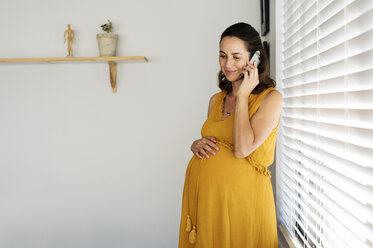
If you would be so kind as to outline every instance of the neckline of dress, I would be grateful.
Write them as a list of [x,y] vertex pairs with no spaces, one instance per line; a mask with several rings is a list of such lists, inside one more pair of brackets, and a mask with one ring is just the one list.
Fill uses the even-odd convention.
[[[221,100],[219,112],[220,112],[219,119],[219,121],[224,121],[228,119],[235,114],[235,108],[233,111],[229,116],[224,119],[222,119],[224,115],[223,116],[224,111],[224,107],[225,101],[224,101],[227,94],[228,93],[224,90],[221,92],[223,93],[222,96],[222,100]],[[255,94],[250,94],[249,96],[249,100],[253,95]]]
[[225,91],[223,91],[222,102],[221,101],[219,112],[220,112],[219,119],[219,120],[223,122],[224,121],[228,119],[235,114],[235,108],[229,116],[224,119],[222,119],[224,116],[224,109],[225,101],[224,101],[227,94],[227,92]]

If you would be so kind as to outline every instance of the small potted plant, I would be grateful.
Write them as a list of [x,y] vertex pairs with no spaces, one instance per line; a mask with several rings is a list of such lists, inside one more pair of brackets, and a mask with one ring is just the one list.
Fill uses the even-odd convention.
[[118,34],[115,34],[111,33],[113,28],[112,21],[111,23],[109,19],[108,22],[100,26],[105,33],[103,33],[97,34],[97,38],[98,42],[100,56],[114,56],[116,55],[116,51],[118,36]]

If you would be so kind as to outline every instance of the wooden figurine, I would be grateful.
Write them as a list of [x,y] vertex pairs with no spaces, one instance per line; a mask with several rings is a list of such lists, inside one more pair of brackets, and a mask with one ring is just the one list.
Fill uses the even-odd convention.
[[75,31],[70,28],[70,24],[67,25],[68,29],[64,32],[64,43],[66,43],[66,37],[67,35],[68,47],[68,55],[65,57],[74,57],[73,55],[72,44],[74,40],[75,36]]

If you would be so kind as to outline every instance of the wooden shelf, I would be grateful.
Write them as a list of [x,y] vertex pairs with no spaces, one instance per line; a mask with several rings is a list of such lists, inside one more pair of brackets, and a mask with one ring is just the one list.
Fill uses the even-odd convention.
[[56,62],[79,61],[107,61],[109,65],[110,77],[110,81],[112,89],[112,93],[117,91],[116,84],[116,78],[117,74],[116,63],[117,61],[132,60],[144,60],[148,63],[148,59],[144,56],[113,56],[111,57],[71,57],[49,58],[16,58],[0,59],[0,63],[12,63],[35,62]]

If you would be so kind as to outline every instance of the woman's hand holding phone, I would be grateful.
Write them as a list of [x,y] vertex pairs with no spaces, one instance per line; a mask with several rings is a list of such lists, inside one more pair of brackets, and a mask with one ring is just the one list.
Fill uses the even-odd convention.
[[256,53],[252,56],[251,60],[247,64],[247,65],[243,67],[243,73],[244,77],[239,89],[238,90],[237,95],[245,97],[248,97],[252,91],[259,83],[259,79],[258,70],[257,68],[260,62],[260,55],[259,57],[260,52],[256,50]]

